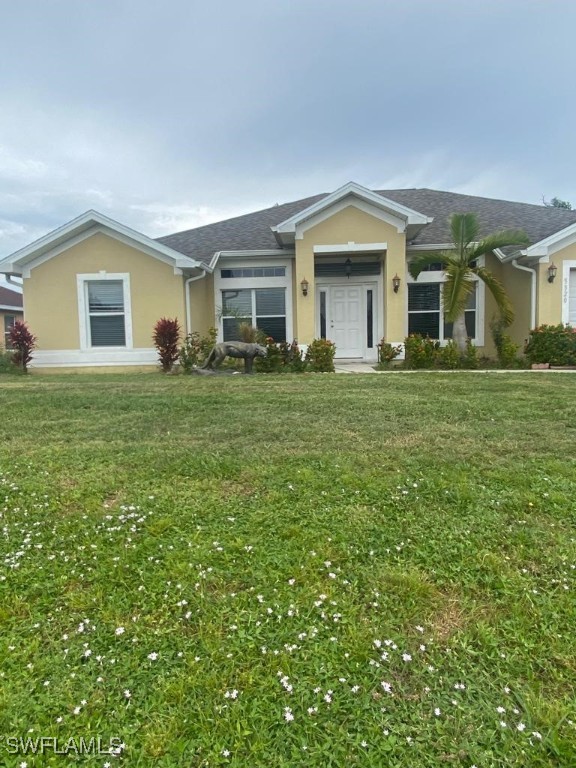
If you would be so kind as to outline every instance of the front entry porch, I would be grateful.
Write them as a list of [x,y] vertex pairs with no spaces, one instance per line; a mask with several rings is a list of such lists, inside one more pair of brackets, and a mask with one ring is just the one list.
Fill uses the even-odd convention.
[[383,334],[382,327],[383,310],[381,298],[382,294],[379,277],[371,278],[350,276],[349,278],[339,277],[324,278],[316,283],[316,337],[328,339],[336,344],[336,360],[354,360],[372,362],[377,361],[377,345]]

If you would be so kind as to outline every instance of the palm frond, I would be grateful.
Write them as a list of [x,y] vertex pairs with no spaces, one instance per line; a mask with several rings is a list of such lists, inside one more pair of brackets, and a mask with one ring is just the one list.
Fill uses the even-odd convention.
[[473,261],[481,256],[500,248],[513,245],[523,246],[528,245],[530,241],[527,235],[523,230],[517,229],[510,229],[496,232],[484,238],[473,246],[468,253],[469,260]]
[[410,260],[408,264],[408,270],[413,279],[417,279],[420,273],[428,266],[438,263],[446,263],[454,260],[454,253],[443,251],[437,252],[424,252],[419,254],[415,258]]
[[469,269],[463,267],[459,264],[449,264],[445,271],[446,275],[446,279],[443,285],[443,306],[446,317],[449,322],[454,322],[459,316],[465,312],[468,302],[469,297],[475,289],[475,281],[471,279],[471,273]]
[[471,244],[477,241],[479,233],[479,224],[476,214],[472,213],[455,213],[450,218],[450,229],[454,245],[459,258],[461,259]]
[[479,277],[485,284],[493,295],[499,310],[506,323],[510,324],[514,318],[514,311],[510,300],[502,284],[490,271],[483,267],[474,267],[470,270]]

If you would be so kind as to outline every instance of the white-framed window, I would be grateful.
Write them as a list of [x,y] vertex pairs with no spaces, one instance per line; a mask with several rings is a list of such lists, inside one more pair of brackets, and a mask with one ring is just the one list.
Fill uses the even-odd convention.
[[11,350],[9,337],[10,331],[14,324],[16,320],[16,316],[5,314],[4,317],[4,350]]
[[[444,313],[442,299],[442,288],[445,278],[441,262],[422,271],[416,282],[408,275],[407,291],[408,289],[407,330],[408,334],[420,334],[444,343],[453,337],[453,324],[447,321]],[[468,336],[476,346],[482,346],[484,342],[483,324],[485,287],[481,280],[476,279],[474,290],[470,295],[465,313],[465,319]]]
[[286,312],[286,287],[264,287],[221,291],[222,306],[223,341],[238,339],[238,324],[242,322],[248,322],[276,342],[287,341]]
[[251,324],[276,341],[291,341],[293,337],[292,322],[292,273],[291,260],[276,261],[262,258],[248,261],[230,260],[221,265],[215,274],[214,286],[216,311],[219,322],[219,338],[224,341],[238,339],[238,324],[244,321]]
[[126,348],[132,348],[132,327],[130,305],[130,284],[129,275],[124,273],[103,273],[77,275],[81,349],[98,350]]

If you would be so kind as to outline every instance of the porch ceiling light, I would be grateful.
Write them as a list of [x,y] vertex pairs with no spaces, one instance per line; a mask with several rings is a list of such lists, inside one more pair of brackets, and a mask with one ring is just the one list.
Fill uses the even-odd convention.
[[396,273],[392,279],[392,281],[393,289],[394,293],[398,293],[401,282],[401,278],[399,277],[397,273]]
[[308,294],[309,286],[309,282],[307,281],[305,277],[301,281],[300,285],[301,285],[302,294],[305,298]]
[[552,262],[549,266],[547,272],[548,270],[548,282],[550,283],[554,282],[557,272],[557,266]]
[[345,268],[345,273],[347,278],[351,277],[352,267],[352,263],[350,259],[350,258],[346,259],[346,260],[344,264]]

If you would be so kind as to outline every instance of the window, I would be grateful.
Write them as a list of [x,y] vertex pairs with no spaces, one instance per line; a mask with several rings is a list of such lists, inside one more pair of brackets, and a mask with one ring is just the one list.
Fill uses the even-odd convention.
[[10,350],[10,346],[9,335],[11,329],[14,324],[16,317],[12,315],[4,315],[4,347],[6,350]]
[[254,288],[222,291],[222,309],[223,337],[224,341],[238,339],[238,325],[242,322],[247,322],[253,325],[277,342],[286,341],[286,289],[278,287],[272,288]]
[[126,347],[126,336],[124,298],[124,286],[122,280],[86,281],[86,301],[88,310],[89,342],[90,347]]
[[[426,283],[408,283],[408,334],[418,334],[442,341],[452,338],[453,324],[446,321],[441,306],[441,282],[430,282]],[[476,325],[477,312],[476,301],[477,290],[474,290],[469,297],[468,304],[465,314],[466,325],[468,336],[473,339],[477,338]]]
[[286,268],[284,266],[276,267],[265,266],[267,267],[231,268],[221,269],[220,274],[223,279],[237,278],[251,278],[274,277],[285,277]]

